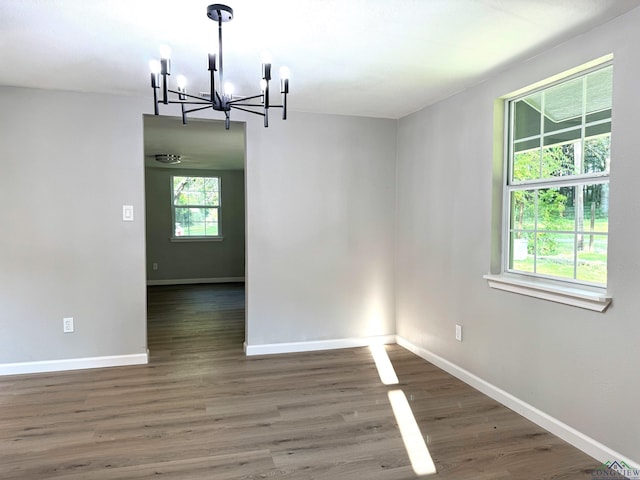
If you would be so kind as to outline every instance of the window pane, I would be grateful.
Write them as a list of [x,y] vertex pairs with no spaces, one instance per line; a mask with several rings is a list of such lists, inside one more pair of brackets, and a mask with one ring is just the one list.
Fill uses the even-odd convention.
[[220,192],[208,191],[205,198],[206,205],[210,205],[216,207],[220,205]]
[[219,179],[216,177],[205,178],[204,191],[204,201],[203,199],[205,205],[215,206],[219,206]]
[[[610,151],[611,137],[609,132],[600,136],[588,138],[585,141],[584,156],[584,173],[607,172],[609,171],[610,158]],[[608,124],[609,128],[610,130],[610,124]]]
[[550,88],[544,91],[544,132],[546,133],[581,125],[582,120],[583,106],[583,78],[580,77]]
[[607,245],[608,237],[604,234],[608,233],[608,184],[593,184],[583,186],[577,189],[581,196],[576,203],[576,205],[582,204],[581,213],[577,220],[577,255],[578,259],[577,270],[577,280],[595,283],[606,284],[607,274]]
[[611,108],[597,112],[595,112],[587,115],[586,118],[586,122],[589,123],[601,120],[611,119]]
[[208,210],[207,215],[204,220],[204,235],[211,236],[211,235],[216,236],[218,235],[218,208],[212,208]]
[[572,143],[581,139],[582,130],[580,128],[546,135],[545,134],[544,141],[544,146],[556,145],[560,145],[568,143]]
[[514,132],[514,140],[535,136],[540,134],[541,121],[540,116],[540,105],[541,93],[539,92],[528,97],[516,102],[514,106],[515,111]]
[[188,181],[188,177],[174,176],[173,179],[173,188],[174,204],[185,204],[187,201],[184,191]]
[[591,235],[585,235],[584,242],[584,249],[578,251],[577,280],[602,284],[606,284],[607,278],[607,235],[602,235],[593,234]]
[[[177,207],[175,209],[175,224],[176,236],[190,235],[189,234],[189,229],[193,224],[195,220],[191,215],[191,209],[187,208]],[[178,235],[178,231],[180,234]]]
[[218,206],[219,204],[219,193],[215,191],[207,191],[204,195],[204,205],[214,206]]
[[219,206],[219,178],[215,177],[179,177],[175,176],[173,180],[174,188],[174,205],[211,206]]
[[174,175],[173,180],[174,193],[177,193],[178,190],[181,185],[184,186],[185,180],[186,182],[186,177],[180,176],[175,176]]
[[217,208],[193,208],[175,207],[175,236],[205,236],[218,235],[218,215]]
[[523,272],[534,273],[534,258],[533,253],[534,243],[531,239],[533,234],[525,233],[512,233],[510,239],[510,254],[509,265],[511,269]]
[[187,203],[189,205],[204,205],[205,203],[204,196],[203,192],[195,191],[190,191],[188,192]]
[[510,229],[519,231],[526,230],[533,230],[535,227],[535,202],[536,190],[520,190],[511,192],[511,222]]
[[562,230],[568,230],[573,231],[574,227],[573,222],[565,217],[569,197],[566,189],[553,188],[541,189],[538,191],[537,214],[537,226],[538,230],[551,230],[555,231]]
[[[587,115],[591,114],[595,115],[600,112],[607,111],[610,117],[610,110],[612,106],[612,67],[610,66],[594,72],[588,75],[586,79],[586,111]],[[593,121],[589,119],[587,121]]]
[[[576,193],[576,187],[559,187],[557,190],[559,195],[557,199],[558,200],[566,199],[564,201],[564,208],[556,224],[557,230],[564,231],[575,231],[576,225],[575,209]],[[562,206],[557,208],[562,209]]]
[[555,145],[543,148],[542,153],[542,178],[556,177],[561,176],[574,175],[579,172],[578,160],[576,153],[581,154],[581,142],[559,145]]
[[218,178],[216,177],[206,177],[205,180],[204,184],[207,191],[218,191]]
[[586,185],[582,187],[582,218],[578,223],[578,231],[608,233],[608,200],[609,186],[606,182],[605,184],[598,184]]
[[585,131],[586,137],[592,137],[612,132],[611,131],[611,121],[603,123],[586,127]]
[[520,181],[536,179],[540,178],[541,162],[541,158],[540,149],[538,149],[520,152],[515,153],[513,164],[513,181]]
[[539,149],[540,145],[540,137],[533,139],[518,141],[514,144],[514,151],[517,152],[525,151],[526,150]]
[[187,205],[204,205],[203,190],[203,178],[197,177],[189,177],[187,186],[184,188],[187,193]]
[[574,256],[575,236],[571,234],[547,233],[538,233],[536,237],[536,273],[546,275],[571,279],[574,279]]

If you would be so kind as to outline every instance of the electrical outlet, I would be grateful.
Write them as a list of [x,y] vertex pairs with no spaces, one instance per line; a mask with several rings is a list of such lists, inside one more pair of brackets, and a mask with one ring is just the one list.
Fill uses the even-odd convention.
[[462,342],[462,326],[460,325],[456,325],[455,336],[456,340]]
[[155,261],[152,265],[152,269],[155,271],[159,270],[158,269],[158,263],[155,263]]
[[63,318],[63,332],[66,333],[70,333],[74,332],[74,321],[73,317],[66,317],[68,318]]

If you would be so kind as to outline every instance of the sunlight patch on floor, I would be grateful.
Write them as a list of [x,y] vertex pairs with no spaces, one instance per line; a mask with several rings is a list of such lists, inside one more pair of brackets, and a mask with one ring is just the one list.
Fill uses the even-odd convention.
[[[404,445],[414,471],[418,475],[428,475],[438,473],[405,394],[401,388],[387,391],[389,400],[401,434]],[[381,381],[385,385],[398,385],[399,381],[396,372],[388,355],[384,344],[373,344],[369,346]]]
[[394,414],[401,433],[402,438],[414,471],[418,475],[428,475],[436,473],[436,468],[430,454],[416,421],[405,394],[402,390],[392,390],[388,392],[388,397]]
[[372,345],[369,347],[373,357],[381,382],[385,385],[395,385],[399,383],[399,381],[394,368],[383,344],[379,344],[377,345]]

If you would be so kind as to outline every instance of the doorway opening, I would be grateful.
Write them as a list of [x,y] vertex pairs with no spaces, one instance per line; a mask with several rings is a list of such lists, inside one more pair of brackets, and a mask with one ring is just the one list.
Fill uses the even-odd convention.
[[[198,315],[204,308],[209,309],[217,322],[216,331],[226,326],[236,332],[227,339],[239,335],[234,322],[219,321],[226,303],[233,297],[233,317],[237,323],[240,290],[242,298],[242,338],[244,342],[244,288],[246,257],[245,234],[245,183],[246,131],[244,122],[232,122],[230,130],[225,130],[224,120],[193,119],[185,126],[179,117],[144,115],[145,204],[147,303],[147,339],[150,351],[150,359],[154,358],[151,321],[164,325],[186,321]],[[157,310],[166,305],[167,311],[178,309],[181,314],[168,317]],[[197,335],[204,327],[191,325],[191,329],[181,333]],[[242,340],[237,347],[242,349]]]

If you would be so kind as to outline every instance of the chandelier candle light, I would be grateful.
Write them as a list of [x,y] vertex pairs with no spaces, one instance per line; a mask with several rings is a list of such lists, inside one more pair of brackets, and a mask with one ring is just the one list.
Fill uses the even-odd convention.
[[[210,93],[197,95],[188,94],[186,90],[186,78],[181,75],[177,76],[176,83],[178,89],[172,90],[169,86],[168,78],[171,73],[170,47],[163,45],[160,49],[160,60],[154,60],[150,61],[151,77],[151,85],[154,97],[154,114],[159,116],[159,104],[181,104],[183,124],[187,124],[187,114],[197,111],[211,108],[225,113],[225,128],[229,130],[231,109],[235,109],[264,116],[264,126],[268,128],[268,116],[269,108],[282,108],[282,117],[285,121],[287,117],[287,96],[289,92],[289,70],[285,67],[280,68],[280,92],[282,96],[282,105],[271,105],[269,98],[269,83],[271,79],[271,64],[269,59],[263,57],[262,70],[262,78],[260,82],[261,94],[245,97],[233,98],[233,84],[224,81],[222,30],[222,23],[232,20],[234,11],[228,6],[221,4],[212,4],[207,7],[207,16],[212,20],[218,23],[218,54],[208,53],[208,68],[210,75]],[[216,87],[216,72],[218,72],[218,85],[223,86],[220,93]],[[177,95],[177,100],[169,100],[169,94]],[[158,99],[158,89],[162,90],[162,98]],[[197,106],[186,110],[185,106]]]

